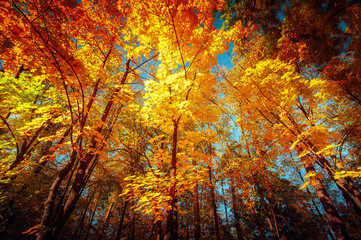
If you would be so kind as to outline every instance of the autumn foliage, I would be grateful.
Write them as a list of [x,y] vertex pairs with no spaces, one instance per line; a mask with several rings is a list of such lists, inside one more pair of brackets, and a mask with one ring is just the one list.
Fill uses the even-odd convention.
[[[357,1],[310,1],[166,0],[162,1],[94,0],[8,0],[0,3],[0,239],[173,239],[356,239],[360,236],[361,196],[360,184],[361,110],[360,78],[361,74],[360,20],[361,6]],[[226,58],[232,59],[232,64],[222,65]]]

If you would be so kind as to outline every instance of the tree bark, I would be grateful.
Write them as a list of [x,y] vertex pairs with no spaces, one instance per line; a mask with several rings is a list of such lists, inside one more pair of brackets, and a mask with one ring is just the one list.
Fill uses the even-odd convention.
[[77,158],[77,151],[73,150],[70,160],[70,162],[63,167],[58,176],[54,181],[49,191],[48,197],[45,203],[45,207],[41,223],[40,231],[37,236],[37,240],[48,239],[46,238],[51,239],[53,234],[53,227],[52,220],[53,222],[54,213],[53,212],[57,193],[61,183],[62,183],[64,179],[71,170]]
[[[315,157],[317,159],[317,163],[329,176],[335,183],[341,192],[347,202],[352,205],[358,215],[361,216],[361,193],[355,186],[352,181],[348,181],[342,178],[335,179],[334,176],[336,171],[327,160],[323,154],[319,154],[319,150],[317,146],[309,139],[303,138],[302,142],[307,148]],[[291,114],[287,113],[287,116],[295,130],[294,132],[285,122],[284,123],[278,115],[269,110],[269,111],[276,119],[279,122],[289,130],[294,137],[298,137],[303,131],[297,122]],[[299,105],[300,109],[306,118],[309,119],[308,113],[307,112],[299,100]]]
[[[77,156],[77,150],[73,150],[71,161],[66,165],[60,173],[58,178],[54,181],[49,193],[43,216],[40,231],[37,237],[37,240],[43,240],[47,239],[52,240],[57,239],[61,230],[71,214],[80,196],[82,190],[86,181],[86,176],[88,168],[94,159],[97,159],[98,153],[94,153],[94,149],[100,149],[102,144],[98,142],[94,136],[89,145],[89,149],[84,158],[80,162],[70,193],[64,206],[60,211],[57,217],[54,221],[50,221],[51,219],[56,193],[61,183],[74,164]],[[122,88],[118,86],[114,91],[107,103],[103,112],[101,120],[104,124],[109,117],[111,108],[113,105],[116,97]],[[130,60],[127,61],[126,70],[121,80],[121,85],[124,84],[130,71]],[[104,127],[102,123],[96,130],[97,133],[101,134]]]
[[86,235],[84,239],[88,239],[88,237],[90,233],[90,231],[92,227],[92,223],[96,214],[96,210],[98,207],[101,200],[101,193],[100,193],[97,200],[96,201],[92,214],[89,215],[89,219],[87,228]]
[[[194,238],[195,240],[199,240],[201,237],[200,217],[199,196],[198,183],[196,183],[193,190],[193,205],[194,223]],[[192,161],[192,165],[196,167],[196,163],[193,159]]]
[[135,212],[132,208],[134,207],[134,202],[133,200],[129,200],[129,205],[130,203],[129,209],[130,213],[129,214],[129,231],[128,240],[134,240],[135,238],[135,222],[136,224],[135,219],[136,221],[135,216]]
[[162,222],[159,220],[158,220],[155,225],[156,229],[156,240],[162,240]]
[[209,175],[209,180],[211,195],[211,200],[213,213],[214,221],[214,225],[216,233],[216,240],[220,240],[219,224],[218,221],[217,206],[216,202],[215,197],[214,187],[212,177],[212,170],[211,166],[208,165]]
[[77,240],[81,238],[82,230],[83,232],[83,227],[86,215],[86,212],[87,214],[89,208],[97,189],[95,188],[91,195],[90,193],[87,198],[88,198],[88,201],[86,206],[81,217],[80,222],[79,220],[78,225],[74,233],[73,239]]
[[[321,224],[320,224],[325,231],[327,232],[331,239],[332,240],[334,240],[334,237],[330,229],[330,227],[328,223],[327,225],[327,220],[324,215],[322,215],[317,204],[316,203],[312,197],[311,199],[312,205],[313,205],[320,220],[322,220]],[[294,167],[296,171],[299,176],[301,181],[304,182],[304,178],[303,178],[301,173],[297,167]],[[306,189],[307,193],[311,195],[311,193],[309,189],[308,188]],[[313,212],[312,210],[311,212]]]
[[123,226],[124,219],[127,207],[128,202],[127,200],[124,204],[120,219],[117,232],[115,239],[116,240],[120,240],[122,230]]
[[[267,169],[264,168],[262,172],[256,175],[252,174],[256,187],[257,190],[260,196],[261,201],[264,206],[265,210],[269,207],[270,208],[270,212],[273,218],[274,222],[274,228],[272,227],[276,236],[276,238],[280,239],[281,240],[287,240],[287,238],[285,234],[285,231],[280,214],[279,208],[278,208],[274,193],[272,189],[272,185],[271,180],[267,175]],[[256,151],[257,158],[262,159],[266,156],[265,155],[262,150],[258,148]],[[264,183],[265,189],[261,186],[259,182],[259,177]],[[264,201],[264,196],[268,201],[268,207]],[[272,222],[269,218],[269,222],[272,226]],[[266,197],[264,194],[264,189],[266,193]]]
[[167,210],[166,215],[167,226],[166,227],[165,240],[178,240],[178,210],[176,205],[177,201],[176,193],[177,181],[176,183],[177,167],[177,155],[178,133],[178,125],[180,121],[181,117],[178,117],[178,119],[173,121],[173,131],[172,142],[171,173],[170,178],[171,176],[171,186],[169,191],[169,195],[171,199],[170,202],[170,210]]
[[103,236],[107,228],[108,223],[110,218],[112,209],[114,205],[114,202],[111,202],[109,205],[108,209],[104,217],[103,223],[100,229],[99,228],[98,237],[99,239],[103,239]]
[[[302,142],[315,157],[317,159],[317,163],[329,176],[335,183],[341,192],[347,202],[352,205],[356,213],[361,217],[361,193],[356,187],[352,181],[341,178],[335,179],[334,175],[336,174],[336,169],[332,167],[328,160],[326,159],[324,155],[318,153],[319,151],[318,147],[309,139],[305,138]],[[289,120],[291,121],[293,125],[296,129],[297,132],[291,131],[293,135],[297,137],[302,131],[295,120],[291,115],[288,115]],[[301,102],[299,102],[299,106],[302,112],[307,119],[309,119],[307,112],[303,106]],[[285,127],[286,124],[278,119]]]
[[194,186],[193,201],[194,219],[194,238],[195,240],[199,240],[201,237],[200,217],[199,199],[198,186],[198,184],[197,183],[195,187]]
[[278,239],[283,240],[287,240],[284,227],[282,223],[282,221],[279,209],[276,202],[275,197],[272,190],[270,188],[267,198],[269,202],[270,208],[271,206],[271,211],[274,218],[275,223],[275,227],[276,227],[275,231],[277,235]]
[[[336,240],[346,240],[350,239],[349,235],[346,228],[343,223],[338,213],[338,212],[333,203],[327,192],[325,187],[320,179],[316,178],[315,180],[316,184],[314,187],[316,193],[325,211],[331,227],[336,236]],[[304,156],[301,160],[305,168],[307,173],[314,171],[315,173],[315,169],[312,163],[307,162],[307,161]]]
[[308,147],[315,155],[318,161],[318,165],[325,171],[326,171],[329,176],[335,183],[341,192],[345,199],[354,209],[357,214],[361,217],[361,193],[356,187],[352,181],[342,178],[335,179],[334,175],[335,175],[336,171],[322,154],[317,154],[318,150],[316,146],[311,142],[310,141],[306,141],[306,143]]
[[[225,197],[223,199],[224,210],[225,212],[225,218],[226,222],[224,226],[221,222],[222,227],[223,226],[224,231],[224,236],[226,239],[227,240],[231,240],[231,234],[229,221],[228,214],[228,203]],[[224,189],[223,181],[221,181],[221,185],[222,193],[223,196],[226,196]]]
[[234,225],[236,229],[237,236],[237,240],[243,240],[243,236],[241,226],[239,222],[240,221],[240,217],[238,212],[237,205],[236,189],[235,188],[233,179],[231,177],[231,184],[230,184],[232,199],[232,210],[234,217]]
[[261,240],[265,240],[264,231],[263,225],[261,223],[259,219],[259,215],[255,210],[251,202],[249,201],[248,203],[251,214],[252,217],[255,224],[257,228],[258,234],[258,238]]
[[[271,214],[274,219],[274,217],[271,209],[271,212],[267,203],[266,205],[264,190],[259,184],[259,180],[256,178],[260,176],[254,176],[256,175],[252,174],[252,179],[253,177],[255,187],[259,196],[260,202],[266,216],[266,219],[268,223],[272,236],[273,239],[277,239],[278,237],[277,230],[277,226],[276,229],[271,219]],[[275,222],[276,224],[276,221]]]

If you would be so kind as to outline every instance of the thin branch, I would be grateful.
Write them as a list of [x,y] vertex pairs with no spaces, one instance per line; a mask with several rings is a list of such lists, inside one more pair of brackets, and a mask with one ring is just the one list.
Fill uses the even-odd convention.
[[169,13],[172,21],[172,26],[175,34],[178,50],[180,54],[184,71],[185,77],[186,80],[187,78],[187,71],[186,67],[185,62],[182,51],[180,44],[180,42],[177,31],[175,25],[174,17],[171,12],[170,8],[169,3],[165,0],[167,7]]
[[[32,23],[38,19],[38,18],[42,17],[45,13],[46,12],[50,9],[50,6],[53,0],[50,0],[50,1],[47,8],[45,10],[32,20],[31,21],[30,23]],[[34,4],[35,6],[37,5],[35,4]]]
[[4,123],[7,127],[10,133],[14,139],[16,144],[17,154],[19,153],[19,147],[17,141],[17,140],[9,124],[6,120],[6,119],[1,116],[0,117]]
[[[74,119],[72,107],[70,99],[68,90],[65,82],[64,75],[61,69],[60,65],[58,61],[50,47],[51,47],[43,37],[39,31],[30,21],[24,12],[18,7],[14,1],[12,1],[13,5],[20,13],[30,25],[34,30],[42,41],[44,42],[46,47],[49,51],[54,61],[54,65],[61,75],[62,83],[65,90],[69,107],[69,108],[71,115],[72,122],[74,122]],[[73,145],[73,140],[71,135],[71,141]]]
[[148,59],[142,63],[140,64],[136,67],[130,70],[129,73],[130,73],[141,67],[145,64],[157,57],[158,57],[159,54],[155,54],[155,55]]

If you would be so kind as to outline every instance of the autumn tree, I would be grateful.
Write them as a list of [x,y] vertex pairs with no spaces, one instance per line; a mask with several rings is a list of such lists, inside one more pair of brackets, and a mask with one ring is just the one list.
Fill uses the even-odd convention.
[[[124,43],[122,31],[125,24],[124,13],[118,9],[116,5],[111,6],[107,3],[78,2],[59,2],[55,3],[39,1],[28,4],[20,1],[6,2],[2,9],[7,23],[3,31],[9,43],[2,53],[2,59],[5,63],[5,71],[16,76],[26,69],[36,75],[43,74],[44,79],[40,82],[54,88],[65,96],[66,106],[62,113],[64,129],[52,146],[56,154],[64,154],[60,159],[64,164],[59,170],[50,190],[46,203],[38,239],[56,238],[72,212],[87,181],[99,159],[107,156],[103,153],[104,143],[108,138],[121,109],[131,97],[128,93],[131,88],[123,87],[131,70],[130,61],[123,57],[121,47]],[[57,200],[58,192],[67,179],[68,173],[71,173],[66,188],[70,187],[68,193]],[[19,158],[13,162],[8,171],[17,166],[22,161],[20,152]],[[94,39],[95,31],[99,37]],[[29,146],[23,144],[25,151]],[[70,160],[63,162],[64,157]],[[118,66],[125,66],[121,70]],[[65,155],[66,150],[71,153]],[[113,18],[113,23],[108,21]],[[38,138],[37,133],[33,138]],[[118,68],[118,74],[114,72]],[[27,56],[26,52],[32,53]],[[38,125],[40,131],[42,127]]]
[[[303,239],[308,237],[345,239],[357,236],[361,211],[360,176],[360,60],[360,27],[359,20],[360,4],[353,1],[195,1],[183,0],[121,1],[89,0],[77,1],[14,0],[0,2],[0,158],[0,238],[33,239],[122,239],[181,239],[185,238],[242,239],[254,238]],[[217,66],[218,58],[223,58],[231,46],[234,69]]]

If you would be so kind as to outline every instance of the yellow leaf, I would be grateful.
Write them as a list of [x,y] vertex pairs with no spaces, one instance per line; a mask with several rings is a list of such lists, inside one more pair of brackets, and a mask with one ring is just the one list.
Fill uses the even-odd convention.
[[317,173],[315,171],[311,171],[307,173],[303,178],[310,178],[314,176],[316,176]]

